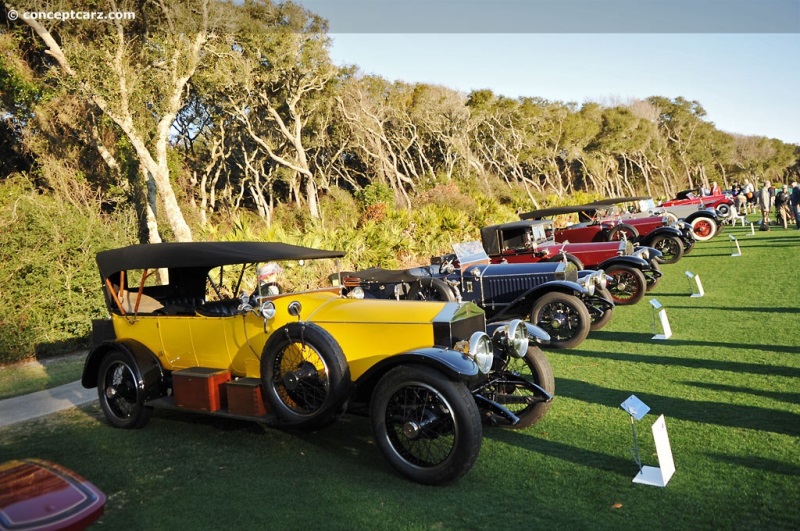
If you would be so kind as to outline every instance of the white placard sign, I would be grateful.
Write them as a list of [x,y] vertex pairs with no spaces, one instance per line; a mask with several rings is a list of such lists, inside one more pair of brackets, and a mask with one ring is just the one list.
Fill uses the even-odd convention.
[[[735,236],[731,235],[729,235],[730,243],[731,256],[736,257],[741,256],[741,251],[739,243]],[[735,253],[734,250],[734,243],[735,245]]]
[[661,415],[652,426],[652,431],[659,463],[659,468],[647,466],[643,466],[638,475],[634,477],[633,482],[638,483],[661,487],[665,487],[675,471],[675,466],[667,431],[664,415]]
[[695,298],[704,296],[704,292],[702,284],[700,280],[699,274],[694,274],[686,270],[685,274],[688,278],[691,292],[691,297]]
[[[659,303],[657,299],[651,299],[650,303],[653,308],[654,315],[653,316],[653,328],[656,333],[651,339],[665,340],[672,336],[671,329],[665,308]],[[658,334],[658,328],[657,324],[659,325],[662,333]]]

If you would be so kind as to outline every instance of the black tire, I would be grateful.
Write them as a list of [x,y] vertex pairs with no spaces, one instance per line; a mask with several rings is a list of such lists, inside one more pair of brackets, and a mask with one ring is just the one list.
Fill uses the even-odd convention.
[[[609,309],[604,311],[602,315],[599,315],[595,312],[590,311],[591,325],[590,327],[591,331],[599,330],[606,326],[609,323],[613,316],[614,308]],[[608,300],[612,301],[614,300],[610,292],[607,288],[605,288],[596,290],[596,295],[599,295]]]
[[522,429],[532,426],[542,419],[552,405],[552,401],[545,401],[535,396],[534,392],[524,385],[517,383],[521,378],[539,386],[552,396],[555,392],[555,381],[552,367],[541,349],[536,346],[529,346],[527,353],[522,359],[509,356],[496,357],[492,371],[488,375],[489,384],[481,388],[481,394],[505,407],[520,419],[516,426],[504,421],[497,424],[505,428]]
[[551,336],[549,347],[559,349],[574,348],[585,340],[590,330],[591,318],[584,302],[576,296],[558,292],[550,292],[541,297],[533,304],[530,317],[530,322],[540,327]]
[[682,239],[682,243],[684,248],[684,256],[688,255],[694,248],[697,240],[691,239],[692,240]]
[[336,415],[351,389],[349,368],[340,346],[327,331],[313,323],[298,323],[289,324],[275,331],[265,345],[261,359],[261,378],[267,401],[281,422],[290,427],[308,429],[324,426]]
[[108,353],[101,362],[98,373],[97,384],[98,396],[101,407],[110,424],[117,428],[128,429],[135,429],[143,427],[149,420],[152,414],[152,408],[144,405],[145,399],[145,391],[138,386],[137,382],[135,362],[126,354],[116,350]]
[[632,242],[637,240],[639,236],[639,231],[634,227],[624,223],[619,223],[610,230],[609,231],[606,236],[607,241],[618,241],[624,238]]
[[478,456],[482,441],[482,429],[480,412],[465,383],[451,381],[434,369],[418,366],[399,366],[386,373],[377,384],[370,403],[370,420],[377,446],[389,463],[400,475],[419,483],[431,485],[440,485],[456,481],[470,470]]
[[711,239],[716,235],[718,228],[717,224],[713,219],[706,217],[698,217],[691,221],[691,226],[695,235],[695,239],[698,241],[707,241]]
[[662,256],[657,260],[664,264],[672,264],[677,262],[684,256],[684,249],[682,240],[676,236],[669,236],[661,235],[655,237],[649,246],[661,251]]
[[615,303],[619,305],[629,305],[637,303],[642,300],[646,292],[647,287],[647,283],[643,273],[638,269],[633,267],[622,265],[615,265],[606,270],[606,274],[612,277],[613,281],[608,284],[608,289]]
[[575,256],[569,253],[558,253],[557,255],[547,258],[544,262],[557,262],[566,261],[567,266],[566,267],[566,271],[580,271],[584,270],[584,264]]
[[[646,291],[649,292],[656,288],[660,282],[662,277],[654,275],[645,275],[647,286]],[[660,273],[661,271],[658,260],[653,258],[650,262],[650,266],[655,272]]]
[[456,302],[456,296],[452,288],[445,282],[441,279],[437,278],[423,278],[412,285],[407,296],[407,300],[431,301]]

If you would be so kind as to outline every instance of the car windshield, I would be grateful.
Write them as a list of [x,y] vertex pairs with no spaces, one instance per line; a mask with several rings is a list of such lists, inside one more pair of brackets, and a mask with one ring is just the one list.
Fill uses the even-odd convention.
[[652,199],[649,199],[645,200],[640,200],[639,203],[639,211],[642,212],[647,212],[653,210],[655,207],[655,201]]
[[459,262],[463,267],[470,264],[481,263],[489,263],[489,258],[480,241],[472,241],[461,243],[453,244],[453,249]]

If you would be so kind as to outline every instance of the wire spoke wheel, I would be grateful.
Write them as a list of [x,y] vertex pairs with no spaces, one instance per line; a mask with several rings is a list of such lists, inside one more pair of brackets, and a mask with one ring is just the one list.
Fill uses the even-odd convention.
[[550,347],[555,348],[573,348],[582,342],[587,336],[590,330],[591,318],[584,302],[575,296],[557,292],[552,292],[544,295],[533,304],[530,321],[541,328],[551,336]]
[[107,354],[100,365],[97,382],[98,397],[105,416],[112,425],[119,428],[130,429],[142,427],[149,419],[152,413],[152,408],[144,406],[144,390],[139,387],[134,365],[128,356],[118,351],[114,351]]
[[487,398],[500,404],[513,413],[519,418],[519,422],[513,426],[509,423],[501,423],[500,426],[518,429],[527,428],[540,420],[549,409],[552,403],[537,395],[537,393],[528,383],[534,383],[552,396],[555,391],[555,382],[552,367],[539,347],[531,346],[523,358],[510,357],[506,356],[502,359],[496,358],[495,365],[489,375],[488,383],[480,388],[480,393]]
[[628,266],[616,266],[606,271],[607,274],[612,277],[612,281],[608,285],[608,290],[616,304],[625,305],[634,304],[638,302],[643,298],[646,291],[647,283],[643,273],[639,270]]
[[402,475],[420,483],[438,485],[453,481],[464,475],[474,463],[481,447],[482,429],[478,407],[464,383],[451,381],[439,372],[426,367],[400,366],[388,372],[377,384],[370,406],[370,418],[377,445],[390,464]]
[[324,404],[329,392],[330,384],[327,365],[321,355],[309,345],[303,345],[299,343],[292,343],[278,353],[275,360],[275,371],[273,377],[273,383],[278,395],[285,406],[294,412],[301,415],[310,415],[316,413]]
[[684,253],[683,243],[678,237],[670,236],[657,236],[652,243],[652,247],[660,251],[663,255],[658,259],[661,263],[672,264],[677,262],[683,257]]

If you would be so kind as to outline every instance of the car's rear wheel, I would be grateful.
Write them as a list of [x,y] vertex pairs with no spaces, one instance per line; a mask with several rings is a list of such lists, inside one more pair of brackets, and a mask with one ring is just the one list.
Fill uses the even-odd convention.
[[657,260],[665,264],[672,264],[677,262],[683,257],[684,251],[683,243],[679,237],[662,235],[654,238],[651,243],[651,247],[659,250],[663,255]]
[[533,304],[529,321],[541,328],[550,335],[550,347],[559,349],[572,348],[578,345],[586,339],[590,330],[591,318],[585,304],[576,296],[558,292],[551,292],[544,295]]
[[545,400],[529,387],[528,383],[534,383],[552,396],[555,392],[555,381],[552,367],[541,349],[535,346],[530,346],[525,356],[521,358],[508,356],[496,357],[492,371],[488,375],[489,383],[479,391],[483,396],[500,404],[513,413],[520,419],[516,426],[506,422],[500,422],[498,426],[519,429],[524,429],[537,423],[550,409],[552,402]]
[[115,428],[132,429],[143,427],[150,419],[153,409],[144,405],[146,392],[137,385],[136,370],[134,362],[125,353],[115,350],[106,355],[100,365],[97,381],[98,396],[101,407],[107,419]]
[[717,233],[717,224],[713,219],[705,217],[698,217],[691,222],[691,226],[695,235],[696,240],[701,241],[708,241]]
[[569,253],[560,253],[556,255],[548,258],[544,262],[557,262],[566,261],[566,271],[580,271],[584,270],[584,264],[575,256]]
[[349,369],[340,346],[327,331],[311,323],[291,323],[273,333],[265,345],[261,360],[261,377],[267,400],[278,418],[288,426],[300,428],[313,428],[327,424],[340,408],[350,389]]
[[[599,330],[606,326],[609,323],[613,316],[614,308],[610,308],[603,311],[601,315],[598,311],[590,311],[590,315],[592,322],[590,328],[593,331]],[[601,288],[596,291],[596,295],[599,295],[605,299],[613,302],[613,297],[607,288]]]
[[482,440],[482,428],[479,410],[465,384],[449,380],[436,370],[419,366],[400,366],[393,369],[381,378],[374,391],[370,407],[370,419],[376,443],[386,459],[399,474],[419,483],[434,485],[444,484],[457,480],[470,470],[478,456]]
[[456,296],[452,288],[444,281],[438,278],[423,278],[411,286],[407,298],[409,300],[435,301],[452,302],[456,301]]
[[647,283],[643,273],[638,269],[629,266],[619,265],[615,265],[606,269],[606,274],[612,277],[612,281],[607,285],[615,304],[626,305],[634,304],[642,300],[646,291]]

